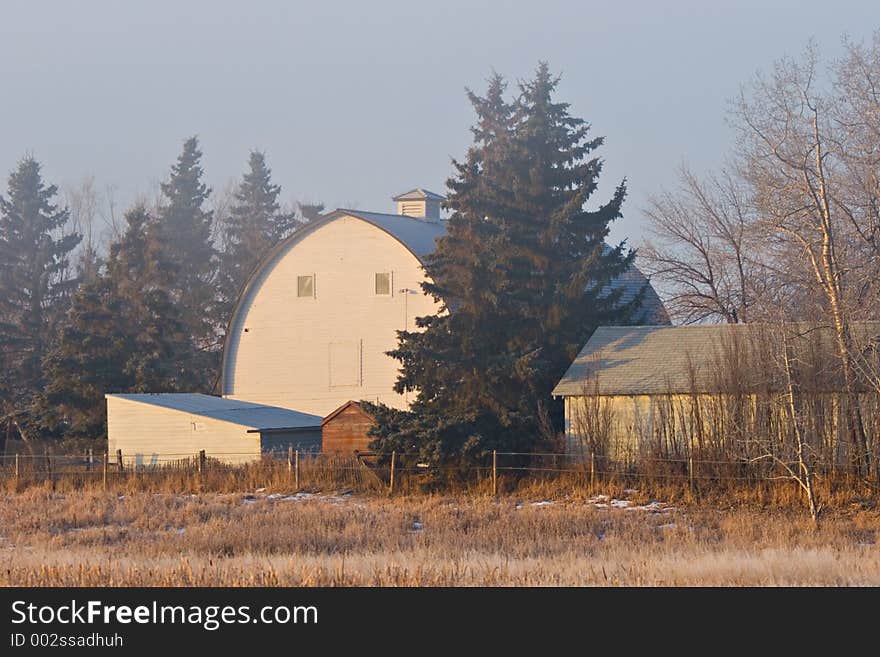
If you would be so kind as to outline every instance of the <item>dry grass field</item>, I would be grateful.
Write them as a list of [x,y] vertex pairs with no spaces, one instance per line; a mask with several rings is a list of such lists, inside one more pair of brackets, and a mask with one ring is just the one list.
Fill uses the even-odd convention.
[[417,495],[388,498],[382,495],[266,492],[181,494],[156,492],[51,491],[48,487],[33,487],[21,492],[6,492],[0,507],[0,585],[272,585],[496,586],[503,585],[880,585],[880,513],[871,501],[838,506],[815,528],[801,508],[721,508],[718,504],[668,503],[631,491],[616,491],[616,496],[564,495],[549,499],[538,489],[505,495],[496,500],[487,495]]

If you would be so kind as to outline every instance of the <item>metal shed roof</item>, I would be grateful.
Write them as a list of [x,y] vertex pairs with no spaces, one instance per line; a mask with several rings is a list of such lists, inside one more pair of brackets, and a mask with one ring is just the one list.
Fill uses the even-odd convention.
[[106,397],[114,397],[183,412],[249,427],[253,431],[292,429],[319,428],[323,419],[319,416],[272,406],[196,393],[136,393],[134,394],[107,394]]
[[599,394],[610,395],[661,394],[668,392],[683,392],[688,390],[691,367],[701,367],[702,361],[711,357],[725,332],[737,329],[730,326],[707,325],[682,327],[660,326],[605,326],[597,328],[555,388],[552,394],[560,396],[580,396],[597,384]]
[[625,305],[633,301],[644,287],[644,293],[641,306],[635,311],[629,321],[647,324],[668,325],[670,321],[668,314],[658,294],[647,278],[638,268],[633,265],[612,280],[603,292],[607,294],[620,290],[619,305]]
[[[751,340],[778,340],[780,327],[770,324],[724,324],[684,326],[604,326],[597,329],[551,393],[557,396],[580,396],[586,394],[613,395],[643,395],[716,391],[718,383],[713,377],[723,362],[725,351],[737,343],[748,346]],[[807,334],[827,345],[833,345],[833,333],[829,327],[801,323],[789,325],[793,330]],[[857,322],[852,325],[853,332],[859,341],[880,339],[880,322]]]

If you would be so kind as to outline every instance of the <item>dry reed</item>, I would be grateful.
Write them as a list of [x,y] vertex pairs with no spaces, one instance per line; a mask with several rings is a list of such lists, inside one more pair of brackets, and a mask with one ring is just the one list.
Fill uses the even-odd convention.
[[[803,512],[780,509],[760,511],[753,506],[720,510],[706,505],[650,506],[646,510],[606,507],[586,493],[543,500],[544,489],[539,485],[494,499],[488,496],[434,495],[395,497],[343,494],[231,493],[177,494],[86,491],[59,493],[44,487],[6,496],[0,508],[0,584],[33,586],[160,585],[298,585],[483,586],[508,585],[880,585],[880,515],[871,500],[850,499],[815,528]],[[612,488],[608,496],[629,497],[632,506],[652,500],[645,492]]]

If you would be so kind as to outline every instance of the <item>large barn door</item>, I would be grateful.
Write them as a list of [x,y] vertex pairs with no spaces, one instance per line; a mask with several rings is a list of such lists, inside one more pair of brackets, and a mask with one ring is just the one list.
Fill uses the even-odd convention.
[[349,387],[358,387],[362,385],[362,340],[355,341],[329,342],[329,382],[330,388]]

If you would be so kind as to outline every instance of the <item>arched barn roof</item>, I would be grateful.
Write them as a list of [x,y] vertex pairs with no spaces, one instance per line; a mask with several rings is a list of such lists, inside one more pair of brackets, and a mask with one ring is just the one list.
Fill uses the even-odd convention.
[[[397,240],[404,246],[420,261],[434,250],[436,239],[446,233],[445,222],[394,214],[379,213],[348,209],[337,209],[322,216],[301,228],[274,246],[257,265],[240,292],[228,325],[225,339],[221,370],[221,394],[226,394],[229,341],[237,326],[243,307],[248,305],[250,294],[278,259],[304,237],[325,225],[341,217],[349,216],[358,218],[377,227]],[[661,300],[643,273],[633,266],[611,282],[609,291],[622,289],[620,301],[626,303],[633,300],[647,283],[641,307],[632,319],[632,323],[669,324],[669,319]]]
[[364,220],[375,225],[397,239],[420,259],[434,250],[436,239],[445,233],[445,223],[440,221],[434,221],[397,214],[388,214],[346,209],[339,209],[326,216],[327,220],[341,216],[353,216]]

